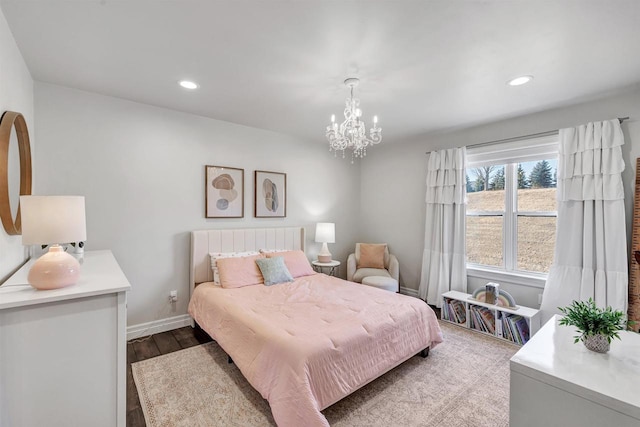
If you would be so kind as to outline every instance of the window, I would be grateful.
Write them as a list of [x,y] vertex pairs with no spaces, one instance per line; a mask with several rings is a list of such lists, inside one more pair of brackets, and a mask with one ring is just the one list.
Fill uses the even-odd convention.
[[488,146],[468,149],[468,166],[466,171],[467,203],[466,232],[467,262],[471,268],[475,267],[518,274],[542,275],[548,273],[553,259],[555,240],[557,211],[556,203],[557,147],[557,135],[550,137],[523,140],[513,143]]

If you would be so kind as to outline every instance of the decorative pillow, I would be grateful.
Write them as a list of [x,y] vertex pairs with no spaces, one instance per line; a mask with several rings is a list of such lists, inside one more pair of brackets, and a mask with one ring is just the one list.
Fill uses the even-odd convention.
[[312,275],[316,273],[311,266],[305,254],[300,249],[295,251],[291,251],[272,253],[267,253],[265,254],[267,258],[279,257],[283,257],[286,266],[293,278],[304,276]]
[[286,266],[283,257],[279,256],[274,257],[258,259],[255,261],[259,268],[264,279],[264,284],[267,286],[286,282],[290,282],[294,280]]
[[386,244],[370,244],[360,243],[360,258],[358,264],[358,268],[369,268],[384,269],[384,256]]
[[256,263],[256,259],[264,258],[264,255],[260,254],[246,257],[234,257],[218,259],[217,266],[219,274],[220,284],[223,288],[236,288],[246,286],[261,284],[264,282],[263,277]]
[[269,253],[273,253],[286,252],[290,250],[286,249],[259,249],[259,252],[265,254]]
[[256,251],[247,251],[245,252],[238,252],[216,253],[209,253],[210,257],[211,265],[213,276],[213,281],[220,284],[219,274],[217,264],[218,259],[234,257],[243,257],[257,255],[260,253]]

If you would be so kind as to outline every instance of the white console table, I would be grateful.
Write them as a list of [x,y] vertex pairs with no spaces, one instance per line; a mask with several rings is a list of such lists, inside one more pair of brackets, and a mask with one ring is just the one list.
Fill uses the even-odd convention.
[[130,288],[130,284],[110,251],[87,251],[84,256],[79,283],[59,290],[38,291],[26,284],[26,277],[32,261],[28,262],[0,287],[0,427],[83,426],[126,427],[126,293]]
[[620,333],[622,340],[613,340],[609,353],[601,354],[590,351],[581,343],[574,344],[575,328],[557,325],[557,315],[543,326],[537,334],[512,357],[510,364],[510,427],[562,426],[599,427],[603,426],[630,427],[640,427],[640,334],[625,331]]

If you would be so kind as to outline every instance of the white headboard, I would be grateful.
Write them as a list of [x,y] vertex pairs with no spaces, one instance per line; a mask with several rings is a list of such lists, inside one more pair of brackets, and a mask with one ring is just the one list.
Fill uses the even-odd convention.
[[282,227],[278,228],[261,228],[206,230],[191,231],[191,260],[190,293],[196,284],[213,280],[209,255],[213,252],[240,252],[267,249],[305,250],[305,229],[301,227]]

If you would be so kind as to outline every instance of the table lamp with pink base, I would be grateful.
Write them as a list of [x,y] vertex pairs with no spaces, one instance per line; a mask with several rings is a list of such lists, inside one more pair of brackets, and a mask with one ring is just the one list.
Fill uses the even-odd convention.
[[28,274],[28,281],[31,286],[40,290],[46,290],[62,288],[77,283],[80,273],[80,265],[77,259],[65,251],[61,244],[86,240],[85,199],[81,196],[20,196],[20,205],[22,229],[22,245],[50,245],[49,250],[34,262]]

